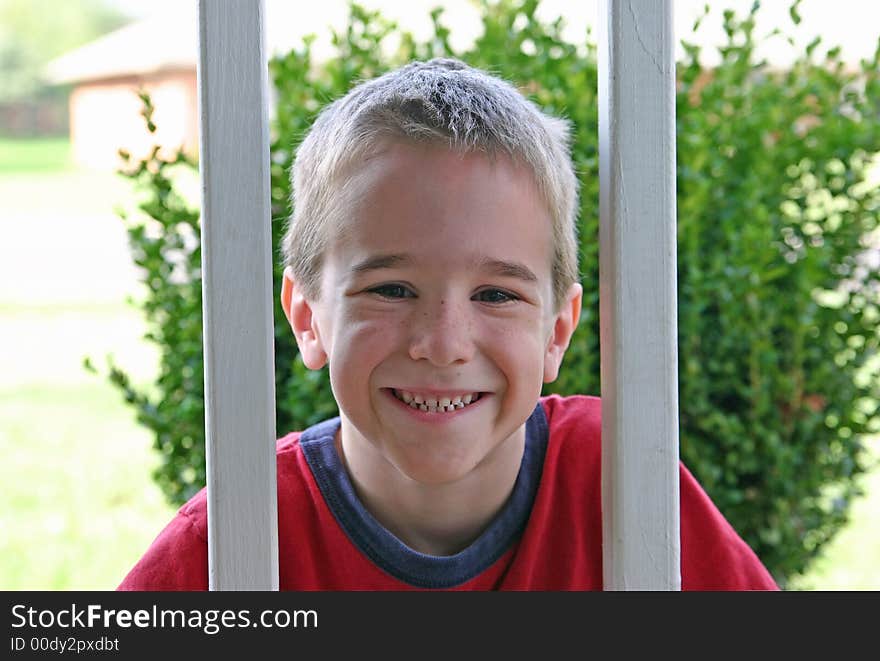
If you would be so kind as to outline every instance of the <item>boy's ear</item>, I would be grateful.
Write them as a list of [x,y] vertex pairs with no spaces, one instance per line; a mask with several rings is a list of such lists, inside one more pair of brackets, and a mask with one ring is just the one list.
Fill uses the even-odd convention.
[[292,329],[303,361],[307,368],[315,370],[322,368],[327,362],[327,355],[324,349],[313,311],[312,304],[305,298],[298,283],[294,281],[292,269],[288,266],[284,269],[281,293],[281,305]]
[[546,347],[544,359],[544,382],[549,383],[556,380],[566,350],[579,321],[582,301],[582,286],[578,283],[574,283],[570,287],[560,308],[555,317],[554,325]]

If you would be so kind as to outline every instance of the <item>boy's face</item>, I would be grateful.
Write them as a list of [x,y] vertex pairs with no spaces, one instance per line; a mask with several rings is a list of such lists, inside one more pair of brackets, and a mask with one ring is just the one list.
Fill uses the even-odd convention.
[[[436,146],[395,143],[370,159],[343,188],[350,197],[350,214],[325,254],[320,302],[306,300],[287,269],[281,297],[306,366],[317,370],[329,361],[331,384],[340,409],[345,457],[351,464],[353,452],[378,457],[408,478],[426,484],[446,484],[488,467],[523,440],[523,424],[533,411],[543,383],[554,380],[580,312],[580,285],[573,285],[559,312],[554,311],[551,274],[553,252],[551,219],[529,172],[500,157],[494,164],[479,154],[460,155]],[[415,396],[427,405],[460,402],[453,411],[424,411],[401,400]]]

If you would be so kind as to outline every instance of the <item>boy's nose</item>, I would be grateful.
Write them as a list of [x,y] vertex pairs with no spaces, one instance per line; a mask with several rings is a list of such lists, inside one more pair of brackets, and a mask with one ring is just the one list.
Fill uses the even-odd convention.
[[472,335],[472,323],[465,310],[442,299],[438,304],[419,310],[412,329],[409,353],[413,360],[425,359],[437,366],[445,366],[460,362],[469,362],[474,356],[474,345]]

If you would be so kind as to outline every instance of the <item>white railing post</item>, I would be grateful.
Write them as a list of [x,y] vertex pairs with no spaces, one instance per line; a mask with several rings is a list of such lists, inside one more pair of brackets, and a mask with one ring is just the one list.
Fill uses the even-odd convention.
[[601,0],[599,20],[600,281],[602,432],[603,565],[605,590],[680,590],[680,572],[676,251],[675,69],[672,0]]
[[202,250],[208,522],[209,586],[211,590],[278,590],[278,573],[273,299],[267,94],[268,78],[263,41],[263,4],[261,0],[199,0],[199,44],[200,166],[202,189]]

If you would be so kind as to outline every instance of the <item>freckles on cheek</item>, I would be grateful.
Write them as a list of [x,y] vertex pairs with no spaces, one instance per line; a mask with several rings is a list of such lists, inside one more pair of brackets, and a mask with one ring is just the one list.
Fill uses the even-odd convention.
[[535,344],[541,344],[544,333],[542,325],[538,323],[536,319],[527,318],[501,319],[485,328],[486,334],[497,342],[512,343],[525,349]]

